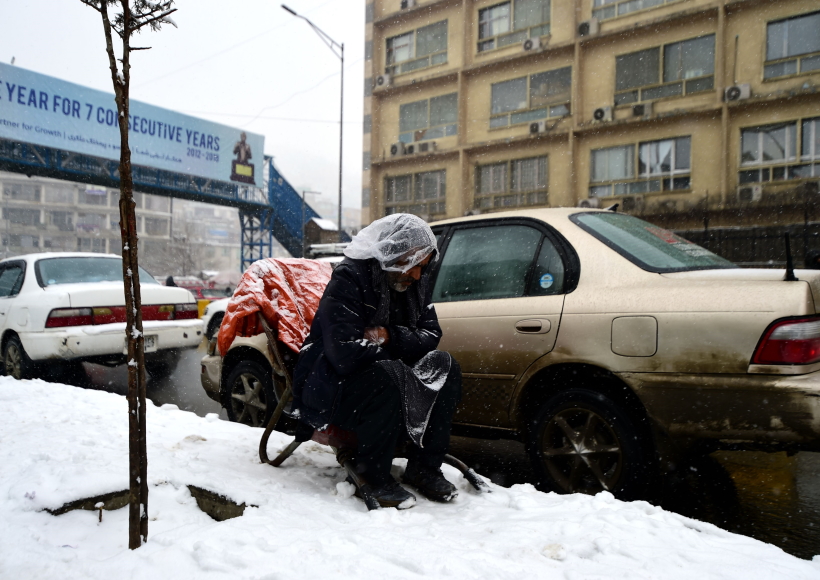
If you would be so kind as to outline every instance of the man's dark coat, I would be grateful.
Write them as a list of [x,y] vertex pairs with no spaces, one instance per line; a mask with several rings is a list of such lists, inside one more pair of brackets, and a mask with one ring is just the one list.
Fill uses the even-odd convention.
[[[309,334],[301,350],[293,380],[294,410],[298,410],[303,420],[317,428],[330,424],[346,378],[381,360],[400,360],[411,365],[428,353],[436,349],[442,334],[434,308],[430,303],[430,292],[424,292],[415,325],[387,325],[390,339],[387,345],[380,346],[363,339],[364,328],[376,326],[374,319],[380,299],[371,279],[371,268],[376,260],[355,260],[347,257],[334,271],[321,300]],[[416,283],[403,293],[391,293],[400,300],[409,298],[411,292],[417,292]],[[429,272],[423,272],[422,277],[429,276]]]

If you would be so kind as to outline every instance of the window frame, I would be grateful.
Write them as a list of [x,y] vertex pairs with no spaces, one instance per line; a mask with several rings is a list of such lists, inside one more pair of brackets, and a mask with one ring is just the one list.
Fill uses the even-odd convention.
[[[475,177],[473,206],[476,210],[483,211],[501,210],[520,207],[532,207],[545,206],[549,200],[549,155],[539,155],[521,158],[516,158],[482,164],[475,164]],[[544,187],[530,190],[518,191],[513,188],[513,164],[540,159],[544,160]],[[504,166],[504,187],[502,191],[491,191],[487,193],[481,193],[482,182],[481,173],[484,168],[492,168],[498,166]],[[505,205],[502,200],[516,198],[518,202],[511,205]],[[543,193],[543,201],[537,199],[530,201],[533,197]],[[482,201],[488,201],[490,205],[482,205]]]
[[[592,8],[592,17],[596,18],[600,21],[609,20],[636,13],[652,10],[662,6],[680,1],[681,0],[658,0],[655,4],[648,6],[643,6],[645,0],[603,0],[603,3],[596,5],[600,0],[594,0]],[[640,3],[641,7],[630,9],[620,12],[620,7]],[[610,9],[614,9],[614,13],[610,15],[606,14]],[[648,0],[651,2],[656,0]]]
[[463,223],[455,223],[432,227],[433,232],[439,242],[438,247],[440,257],[434,264],[434,268],[431,274],[431,293],[435,286],[442,262],[454,232],[461,229],[507,225],[525,225],[533,227],[541,231],[542,237],[538,244],[528,271],[528,275],[525,285],[525,295],[517,299],[538,298],[542,296],[529,296],[528,292],[531,287],[532,276],[545,239],[552,243],[562,260],[564,267],[564,292],[558,296],[570,294],[577,288],[581,271],[581,264],[577,253],[567,239],[548,223],[534,218],[517,217],[491,218],[476,220]]
[[[590,149],[590,167],[588,187],[589,198],[624,197],[654,193],[687,193],[692,191],[691,182],[691,177],[693,173],[692,150],[692,135],[677,135],[658,139],[629,143],[595,149]],[[684,139],[689,139],[689,169],[674,169],[669,172],[654,174],[648,172],[640,173],[640,157],[641,147],[666,142],[672,142],[670,156],[675,160],[679,141]],[[593,153],[597,151],[608,151],[617,148],[631,149],[632,160],[631,167],[631,173],[630,177],[606,179],[599,181],[593,181]],[[686,187],[675,187],[676,181],[681,184],[686,183]]]
[[[448,63],[449,31],[449,19],[445,19],[389,37],[385,41],[385,73],[394,76],[406,74]],[[426,28],[439,25],[445,23],[445,34],[446,38],[444,50],[426,54],[421,56],[417,55],[418,34]],[[411,57],[400,61],[393,60],[395,50],[391,45],[391,41],[408,35],[411,39],[410,46]],[[428,63],[422,66],[410,66],[415,63],[419,63],[424,60]]]
[[[519,126],[543,119],[559,119],[571,115],[572,89],[572,65],[554,68],[490,84],[490,111],[489,126],[490,130]],[[553,101],[534,107],[532,105],[532,79],[536,76],[548,73],[557,73],[569,69],[569,81],[568,94],[566,100],[557,98]],[[517,81],[526,78],[526,107],[498,113],[492,113],[493,101],[493,88],[502,84]],[[501,119],[506,119],[505,123],[500,123]],[[540,115],[541,110],[544,114]]]
[[[738,171],[737,176],[738,186],[760,183],[795,181],[820,177],[820,146],[817,145],[816,136],[820,129],[820,116],[810,116],[785,120],[779,123],[772,123],[761,125],[754,125],[739,128],[738,153]],[[743,162],[743,137],[744,131],[768,127],[780,126],[793,127],[794,135],[793,141],[787,137],[787,143],[794,143],[794,150],[782,160],[776,160],[766,161],[762,160],[762,146],[763,133],[758,133],[758,148],[761,152],[761,160]],[[814,139],[810,142],[814,150],[813,154],[807,154],[803,152],[805,126],[810,124]]]
[[[506,0],[492,5],[479,8],[476,17],[478,28],[476,32],[476,53],[484,53],[514,45],[529,38],[539,38],[551,35],[552,7],[552,0],[545,0],[549,5],[547,20],[531,26],[515,29],[515,6],[516,0]],[[509,5],[508,17],[509,21],[507,31],[482,38],[482,14],[504,5]],[[513,38],[525,32],[527,36]],[[509,40],[509,41],[499,45],[499,42]]]
[[[678,98],[714,91],[716,49],[716,35],[715,32],[649,47],[627,53],[615,55],[615,80],[614,101],[615,107],[670,98]],[[671,81],[665,81],[664,77],[667,49],[675,45],[679,45],[712,36],[712,73],[686,78],[682,78]],[[658,50],[658,73],[657,78],[660,82],[618,90],[618,76],[617,67],[619,58],[626,57],[649,50]],[[680,84],[680,93],[675,93],[643,96],[645,91],[660,91]],[[707,88],[697,88],[699,82],[704,82],[711,79],[711,86]],[[690,84],[694,89],[689,90]]]
[[[454,92],[428,98],[401,104],[399,106],[399,141],[408,144],[427,140],[440,139],[458,135],[458,93]],[[402,132],[401,124],[402,114],[402,107],[418,104],[418,103],[427,102],[426,108],[427,126],[424,128]],[[445,98],[455,96],[455,108],[456,121],[453,123],[431,125],[432,101],[435,99]],[[431,130],[442,128],[443,135],[438,135]],[[452,127],[452,132],[448,132]]]
[[[447,175],[446,168],[441,168],[400,175],[384,175],[383,207],[385,216],[400,212],[413,214],[426,219],[430,217],[443,217],[446,213],[446,187]],[[417,184],[425,175],[439,173],[443,176],[439,179],[437,188],[440,194],[437,198],[416,198],[420,186]],[[388,201],[388,195],[393,182],[398,179],[405,179],[410,178],[409,184],[408,197],[407,201]],[[427,211],[419,211],[423,207]]]
[[[770,59],[768,53],[770,26],[815,16],[820,20],[820,11],[816,10],[811,12],[789,16],[766,22],[765,40],[766,38],[764,61],[762,71],[762,77],[764,82],[779,80],[795,76],[800,76],[814,73],[816,74],[820,73],[820,50]],[[795,67],[793,72],[783,72],[779,74],[767,74],[768,69],[772,67],[783,66],[794,61]],[[817,66],[804,71],[803,62],[804,60],[817,60]],[[788,43],[788,27],[783,39],[784,43]],[[820,36],[820,30],[816,33]]]

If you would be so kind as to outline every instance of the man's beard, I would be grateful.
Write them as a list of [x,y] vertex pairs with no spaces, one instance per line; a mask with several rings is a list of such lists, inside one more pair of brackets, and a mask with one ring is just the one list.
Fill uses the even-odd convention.
[[[415,280],[412,278],[400,272],[387,272],[388,284],[392,289],[398,292],[405,292]],[[403,281],[408,281],[411,283],[407,285],[402,284]]]

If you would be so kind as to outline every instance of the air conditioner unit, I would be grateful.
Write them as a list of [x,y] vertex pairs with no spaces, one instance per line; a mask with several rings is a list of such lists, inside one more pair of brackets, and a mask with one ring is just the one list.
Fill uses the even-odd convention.
[[653,113],[653,102],[648,102],[646,103],[641,103],[632,105],[632,113],[633,117],[638,117],[651,116]]
[[523,51],[532,51],[541,48],[541,41],[539,37],[534,37],[536,38],[531,38],[527,39],[522,42],[522,47]]
[[412,144],[406,144],[404,148],[404,154],[407,155],[412,155],[416,153],[417,151],[417,147],[419,146]]
[[397,142],[390,146],[390,156],[395,157],[402,156],[406,154],[406,148],[405,144],[401,142]]
[[376,76],[375,85],[376,89],[387,87],[392,84],[392,79],[390,74],[385,74]]
[[759,202],[762,198],[763,188],[761,184],[751,184],[738,187],[737,194],[738,202],[745,203],[750,203]]
[[749,99],[751,95],[750,86],[748,83],[735,85],[726,88],[724,92],[724,98],[726,102],[736,101]]
[[417,145],[417,149],[418,153],[429,153],[437,151],[437,145],[435,141],[425,141],[427,142],[422,142]]
[[542,120],[540,121],[531,122],[529,126],[529,133],[534,134],[545,133],[547,129],[546,125],[546,121]]
[[578,202],[577,207],[582,208],[600,208],[600,200],[597,198],[589,198],[587,199],[583,199]]
[[600,107],[594,110],[593,115],[593,119],[598,122],[607,122],[612,121],[613,117],[612,110],[612,106],[606,106],[604,107]]
[[401,10],[404,10],[412,8],[416,6],[416,0],[401,0],[401,2],[400,6]]
[[599,32],[599,22],[597,18],[591,18],[590,20],[580,23],[578,27],[578,36],[583,37],[595,35]]

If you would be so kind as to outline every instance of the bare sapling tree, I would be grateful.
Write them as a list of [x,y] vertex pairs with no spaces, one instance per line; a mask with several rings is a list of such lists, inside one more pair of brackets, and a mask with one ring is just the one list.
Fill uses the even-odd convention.
[[[128,130],[130,77],[130,58],[132,51],[145,50],[150,47],[136,47],[131,45],[132,37],[147,27],[157,32],[164,23],[174,24],[169,17],[175,10],[172,0],[160,1],[138,0],[80,0],[100,14],[103,26],[107,53],[118,113],[120,140],[120,199],[119,204],[126,317],[129,429],[129,472],[130,494],[129,527],[129,549],[136,549],[147,539],[148,519],[148,496],[145,401],[146,396],[143,334],[138,257],[138,235],[133,196],[133,182]],[[116,55],[113,34],[118,36],[121,42],[120,57]]]

